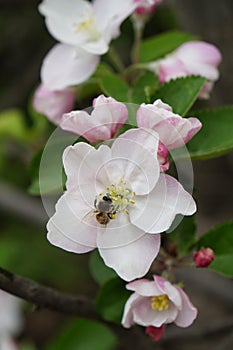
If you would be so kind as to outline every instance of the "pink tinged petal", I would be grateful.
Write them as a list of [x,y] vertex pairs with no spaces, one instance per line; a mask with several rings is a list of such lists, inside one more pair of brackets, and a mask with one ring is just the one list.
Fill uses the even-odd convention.
[[91,115],[84,111],[74,111],[70,113],[64,115],[62,120],[61,127],[65,130],[73,132],[86,138],[90,142],[94,142],[102,140],[108,140],[112,138],[119,129],[125,122],[128,116],[128,111],[125,105],[117,101],[111,97],[107,98],[103,95],[101,95],[93,101],[94,110],[92,111]]
[[183,118],[178,115],[174,114],[172,116],[156,124],[153,128],[159,134],[161,142],[169,149],[172,149],[184,146],[201,128],[202,126],[201,122],[196,118]]
[[190,301],[187,295],[180,287],[176,286],[175,287],[179,292],[181,296],[182,300],[182,307],[179,313],[174,322],[175,322],[176,325],[182,327],[187,327],[191,325],[197,316],[198,311]]
[[64,89],[70,86],[79,84],[85,81],[92,75],[96,68],[99,62],[99,56],[88,53],[82,50],[69,45],[63,44],[56,44],[48,53],[44,59],[42,64],[41,73],[41,79],[44,85],[46,85],[49,89],[53,90],[57,90]]
[[176,55],[184,61],[186,62],[197,61],[216,66],[220,64],[222,59],[222,56],[219,50],[213,45],[209,43],[201,41],[191,41],[181,45],[176,51]]
[[[99,248],[100,255],[101,255],[106,265],[114,269],[121,278],[127,281],[130,281],[143,276],[147,273],[153,261],[157,255],[160,247],[160,236],[158,235],[153,236],[146,234],[139,239],[132,242],[127,245],[122,246],[114,248]],[[116,229],[116,234],[121,231]],[[132,226],[131,230],[136,229]],[[98,240],[100,243],[100,239],[98,236]],[[105,234],[108,234],[107,229]]]
[[61,90],[55,90],[55,91],[48,89],[45,85],[41,84],[36,90],[33,99],[33,106],[38,112],[43,114],[47,116],[49,120],[55,123],[55,124],[59,124],[64,113],[69,112],[73,108],[75,100],[75,90],[70,88],[65,89]]
[[159,233],[167,230],[171,225],[174,219],[177,214],[192,215],[196,210],[196,205],[191,195],[185,191],[181,184],[177,180],[170,176],[163,174],[162,173],[154,189],[150,192],[148,196],[137,196],[135,205],[130,210],[130,219],[133,224],[146,232],[153,233]]
[[189,75],[190,73],[187,69],[187,68],[182,61],[178,58],[174,56],[170,56],[170,57],[163,59],[160,61],[158,74],[160,83],[164,83],[167,82],[172,79],[176,79],[176,78]]
[[142,296],[148,297],[151,296],[157,296],[163,294],[164,292],[160,287],[160,285],[159,285],[153,281],[146,279],[141,279],[128,283],[126,286],[127,289],[133,291]]
[[171,149],[184,146],[200,129],[202,125],[200,121],[196,118],[183,118],[177,114],[173,113],[171,109],[167,108],[171,106],[161,104],[161,100],[156,100],[153,105],[151,104],[142,104],[137,112],[137,123],[139,127],[145,127],[150,128],[157,132],[162,143],[166,148]]
[[200,98],[198,99],[208,99],[210,95],[210,93],[212,90],[214,86],[214,83],[210,81],[207,81],[204,85],[200,92],[198,97]]
[[177,309],[171,302],[168,309],[167,310],[163,310],[161,311],[152,309],[151,302],[151,298],[149,297],[145,297],[145,299],[133,309],[133,318],[135,323],[140,325],[143,326],[149,326],[151,325],[155,327],[159,327],[164,324],[173,322],[176,318],[178,313]]
[[144,298],[140,296],[136,293],[133,293],[129,298],[126,303],[124,309],[124,311],[121,323],[126,328],[128,328],[132,326],[134,322],[133,315],[133,310],[137,305],[138,304],[142,302]]
[[104,95],[100,95],[100,96],[95,99],[94,99],[93,103],[94,111],[93,110],[92,116],[97,119],[100,123],[101,125],[105,125],[109,128],[111,133],[112,138],[119,129],[126,121],[128,117],[128,112],[127,108],[123,103],[119,102],[113,98],[109,97],[105,97]]
[[98,121],[90,116],[87,112],[83,111],[73,111],[70,113],[64,114],[60,126],[62,129],[79,135],[85,138],[90,142],[96,142],[102,140],[107,140],[111,138],[111,134],[108,125],[100,125]]
[[219,74],[217,67],[220,63],[222,58],[221,59],[221,54],[219,50],[215,46],[205,42],[197,41],[192,41],[194,42],[189,42],[182,45],[176,50],[175,54],[184,64],[187,69],[191,74],[195,74],[203,76],[212,81],[218,80]]
[[144,194],[150,192],[155,185],[159,176],[160,167],[157,159],[158,139],[158,134],[148,129],[130,129],[115,140],[112,146],[112,155],[117,161],[118,166],[122,169],[124,181],[128,182],[133,190],[138,194]]
[[[51,217],[47,225],[48,234],[48,238],[52,238],[52,243],[59,246],[65,250],[68,246],[69,250],[78,252],[80,247],[81,252],[85,252],[93,249],[96,247],[97,223],[93,216],[92,217],[90,213],[92,209],[84,202],[79,192],[66,192],[58,201],[56,205],[56,210],[55,214]],[[66,238],[61,240],[61,235],[65,236],[68,240],[74,241],[73,249],[71,243],[68,245]],[[85,246],[82,250],[81,246]]]

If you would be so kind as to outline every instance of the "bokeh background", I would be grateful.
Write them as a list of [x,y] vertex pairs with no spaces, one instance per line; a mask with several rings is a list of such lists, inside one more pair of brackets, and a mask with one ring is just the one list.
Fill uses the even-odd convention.
[[[1,119],[2,113],[9,110],[13,113],[23,113],[23,119],[26,125],[30,126],[29,100],[39,80],[40,66],[43,58],[54,42],[47,32],[42,16],[37,12],[37,6],[40,1],[32,0],[0,0],[0,65],[1,69],[0,102],[0,255],[0,265],[15,272],[60,289],[94,296],[97,288],[88,271],[88,256],[79,256],[62,251],[48,244],[45,237],[47,216],[39,199],[26,193],[30,182],[30,160],[40,146],[40,140],[27,142],[19,137],[15,139],[10,132],[4,134]],[[215,107],[233,103],[232,95],[233,79],[233,0],[205,0],[201,1],[185,0],[164,0],[163,4],[146,28],[146,36],[165,29],[179,28],[215,45],[222,51],[223,59],[220,69],[220,77],[209,100],[196,103],[195,108]],[[200,310],[199,318],[191,328],[183,330],[170,326],[162,342],[154,345],[155,349],[167,350],[171,349],[228,350],[233,349],[233,294],[232,281],[207,270],[197,270],[191,275],[186,269],[180,269],[177,273],[178,279],[184,281],[193,302]],[[224,220],[232,220],[233,212],[233,155],[229,154],[216,159],[194,162],[195,188],[195,197],[198,203],[199,211],[197,216],[198,234],[202,233]],[[26,312],[26,326],[22,337],[35,342],[39,350],[58,331],[67,320],[66,316],[46,310],[30,310]],[[123,32],[131,25],[127,22],[123,27]]]

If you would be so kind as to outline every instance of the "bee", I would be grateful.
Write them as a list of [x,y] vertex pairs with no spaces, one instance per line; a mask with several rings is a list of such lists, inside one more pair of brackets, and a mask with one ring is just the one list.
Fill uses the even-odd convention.
[[115,217],[116,212],[114,207],[112,203],[112,199],[108,196],[106,195],[102,197],[102,199],[97,202],[97,199],[95,199],[94,203],[96,216],[96,220],[102,225],[107,225],[111,219],[114,219]]

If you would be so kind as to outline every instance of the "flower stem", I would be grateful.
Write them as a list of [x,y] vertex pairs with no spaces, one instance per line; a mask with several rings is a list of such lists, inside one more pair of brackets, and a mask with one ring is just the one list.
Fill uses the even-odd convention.
[[111,46],[109,50],[107,55],[115,69],[120,73],[124,71],[125,68],[123,63],[119,55],[115,49],[115,48]]

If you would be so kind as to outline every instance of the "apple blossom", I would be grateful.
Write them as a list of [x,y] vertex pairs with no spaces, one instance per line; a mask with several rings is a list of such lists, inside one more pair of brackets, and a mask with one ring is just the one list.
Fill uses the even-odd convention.
[[85,0],[58,0],[44,0],[39,6],[40,13],[45,16],[45,21],[48,29],[52,36],[60,42],[56,45],[47,55],[43,62],[41,72],[42,82],[48,87],[53,90],[60,89],[80,83],[88,79],[95,70],[99,62],[99,55],[105,54],[108,50],[110,41],[115,38],[120,34],[119,28],[121,24],[134,10],[136,6],[133,0],[119,0],[114,2],[107,0],[95,0],[91,3]]
[[200,250],[195,253],[194,258],[195,265],[198,267],[206,267],[214,260],[215,256],[214,251],[209,247],[208,247]]
[[45,85],[41,84],[36,90],[33,99],[33,107],[39,112],[43,114],[48,117],[48,119],[56,124],[59,124],[64,113],[71,111],[74,105],[75,99],[75,90],[71,88],[67,88],[62,90],[50,91]]
[[63,115],[62,121],[60,125],[62,129],[75,133],[84,137],[90,142],[94,142],[102,140],[108,140],[112,138],[119,129],[125,122],[128,116],[128,111],[125,105],[117,101],[113,98],[100,95],[99,97],[93,100],[93,110],[90,116],[86,111],[73,111],[69,113]]
[[172,107],[158,99],[152,104],[141,104],[137,112],[137,125],[140,127],[150,128],[157,132],[159,135],[160,142],[168,149],[172,149],[184,146],[200,129],[202,125],[200,121],[196,118],[183,118],[177,114],[173,113]]
[[67,176],[66,191],[57,202],[55,214],[50,218],[47,226],[48,232],[48,240],[53,244],[66,250],[78,253],[84,253],[97,248],[106,265],[113,268],[121,278],[129,281],[142,276],[148,271],[152,262],[157,255],[160,247],[160,237],[159,233],[167,230],[178,213],[185,215],[192,215],[196,210],[196,205],[190,194],[186,192],[178,181],[172,177],[164,174],[160,174],[160,167],[156,156],[159,142],[158,134],[150,129],[139,128],[129,130],[115,139],[111,147],[103,144],[97,149],[86,143],[80,142],[66,148],[63,155],[64,168]]
[[214,82],[218,79],[219,75],[218,66],[222,59],[220,51],[213,45],[202,41],[191,41],[183,44],[170,54],[164,58],[156,62],[149,64],[151,68],[156,70],[158,74],[160,82],[163,83],[176,78],[184,76],[193,75],[199,75],[204,77],[208,80],[199,95],[199,98],[208,98]]
[[127,328],[131,327],[135,323],[142,326],[147,327],[147,326],[160,327],[165,324],[174,322],[177,326],[184,327],[189,327],[197,316],[197,310],[190,301],[186,293],[179,287],[177,285],[173,285],[168,281],[160,276],[154,275],[153,280],[143,279],[134,281],[126,285],[126,288],[134,292],[127,301],[125,305],[122,321],[122,325]]

